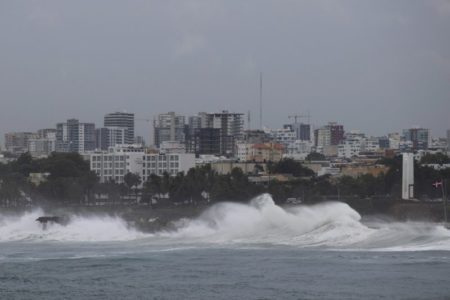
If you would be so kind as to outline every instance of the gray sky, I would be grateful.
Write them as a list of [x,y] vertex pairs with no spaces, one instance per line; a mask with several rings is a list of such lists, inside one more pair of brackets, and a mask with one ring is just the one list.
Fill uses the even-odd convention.
[[[252,111],[252,127],[258,124],[259,71],[264,73],[264,125],[277,128],[288,121],[287,114],[310,112],[315,126],[334,120],[343,123],[346,129],[359,129],[369,134],[379,135],[415,125],[431,128],[434,136],[442,136],[450,126],[450,0],[362,1],[316,0],[306,1],[284,0],[162,0],[158,1],[130,0],[75,0],[48,0],[6,1],[0,1],[0,134],[10,131],[23,131],[55,126],[56,122],[74,117],[101,125],[105,113],[120,110],[135,112],[138,118],[146,118],[171,110],[184,114],[225,109],[238,112]],[[145,121],[137,121],[138,133],[147,137],[150,128]]]

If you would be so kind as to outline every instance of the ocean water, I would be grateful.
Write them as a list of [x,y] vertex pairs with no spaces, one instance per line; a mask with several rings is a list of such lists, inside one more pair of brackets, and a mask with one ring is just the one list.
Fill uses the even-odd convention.
[[440,224],[411,222],[399,223],[374,218],[362,220],[359,214],[343,203],[330,203],[309,207],[301,206],[283,209],[275,205],[269,195],[263,195],[246,204],[224,203],[213,206],[195,220],[178,220],[175,230],[158,232],[153,234],[140,232],[128,226],[121,218],[107,217],[72,217],[70,223],[65,226],[54,224],[43,230],[34,220],[43,212],[37,211],[14,217],[0,216],[0,299],[450,299],[450,231]]

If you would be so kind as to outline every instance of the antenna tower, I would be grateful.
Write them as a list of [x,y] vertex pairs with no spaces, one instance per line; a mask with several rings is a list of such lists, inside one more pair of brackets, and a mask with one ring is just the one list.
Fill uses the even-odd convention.
[[262,128],[263,120],[263,106],[262,99],[263,85],[262,87],[263,81],[262,72],[260,72],[260,82],[259,91],[260,109],[260,122],[259,126],[261,130]]

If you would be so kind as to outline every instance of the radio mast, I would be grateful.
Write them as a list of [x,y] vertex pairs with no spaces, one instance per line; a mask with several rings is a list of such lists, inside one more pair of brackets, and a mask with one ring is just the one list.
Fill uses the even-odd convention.
[[262,131],[263,127],[262,129],[263,126],[263,111],[262,94],[263,90],[262,81],[263,80],[262,76],[262,72],[260,72],[260,81],[259,92],[260,116],[260,122],[259,126]]

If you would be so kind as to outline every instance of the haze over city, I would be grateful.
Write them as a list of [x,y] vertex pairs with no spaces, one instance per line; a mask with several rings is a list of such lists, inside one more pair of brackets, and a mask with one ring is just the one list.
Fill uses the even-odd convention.
[[251,299],[368,299],[450,299],[450,205],[448,201],[450,177],[450,0],[0,0],[0,299],[45,299],[203,299],[208,300]]
[[[74,117],[84,121],[100,124],[105,113],[124,110],[136,113],[136,118],[151,118],[160,113],[170,111],[188,115],[201,111],[219,111],[223,109],[238,112],[252,111],[252,128],[258,127],[259,72],[263,72],[264,126],[279,127],[288,121],[287,116],[293,113],[311,113],[313,125],[322,125],[329,121],[339,121],[348,129],[359,129],[369,134],[380,135],[417,125],[431,129],[433,136],[443,136],[450,125],[450,40],[447,33],[450,26],[450,1],[443,1],[219,1],[9,1],[0,3],[0,104],[0,139],[7,132],[52,127],[58,122]],[[137,133],[147,137],[152,127],[145,122],[136,122]]]

